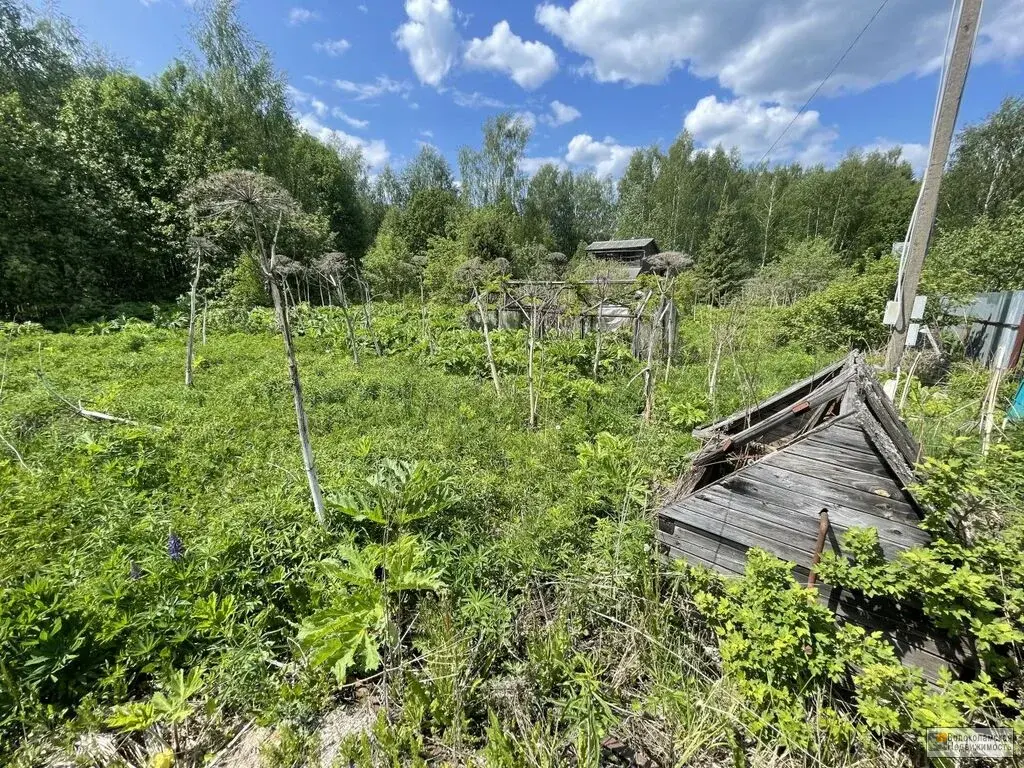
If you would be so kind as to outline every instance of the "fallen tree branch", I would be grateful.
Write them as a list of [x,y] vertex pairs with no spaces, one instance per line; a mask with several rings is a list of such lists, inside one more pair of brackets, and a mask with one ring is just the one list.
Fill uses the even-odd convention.
[[[27,470],[31,469],[26,463],[18,450],[4,435],[0,434],[0,439],[13,454],[21,466]],[[2,401],[4,389],[6,384],[7,372],[7,349],[5,348],[3,364],[2,370],[0,370],[0,401]]]
[[0,433],[0,441],[2,441],[13,454],[21,466],[26,470],[30,470],[30,468],[26,463],[17,448]]
[[[44,388],[52,396],[65,404],[81,417],[89,420],[124,424],[132,426],[140,426],[139,422],[105,413],[84,408],[80,400],[77,405],[59,393],[51,386],[42,372],[37,369],[36,374]],[[150,426],[151,429],[161,429],[157,426]]]

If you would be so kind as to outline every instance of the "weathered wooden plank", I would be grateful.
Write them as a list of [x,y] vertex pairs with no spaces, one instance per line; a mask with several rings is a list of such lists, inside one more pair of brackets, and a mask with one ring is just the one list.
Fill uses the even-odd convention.
[[907,486],[911,485],[917,480],[914,473],[912,464],[908,463],[900,449],[894,444],[889,435],[867,407],[863,405],[857,405],[857,419],[863,431],[870,439],[872,445],[896,476],[900,478]]
[[766,444],[774,443],[785,440],[791,440],[795,438],[806,428],[811,416],[810,411],[799,415],[795,415],[789,420],[772,428],[763,434],[758,438],[758,442]]
[[[737,505],[742,499],[744,513],[760,518],[772,519],[804,535],[815,532],[821,507],[821,502],[809,498],[803,499],[762,484],[744,487],[742,483],[732,490],[723,486],[714,486],[700,491],[695,497],[726,506]],[[851,527],[871,527],[878,531],[880,545],[887,557],[894,557],[900,552],[912,546],[924,544],[928,541],[927,533],[911,526],[869,516],[857,511],[837,506],[829,509],[831,527],[836,541]]]
[[855,490],[889,499],[907,501],[903,487],[894,483],[886,470],[880,466],[878,473],[869,473],[808,457],[797,455],[786,449],[765,457],[761,462],[786,469],[811,478],[825,480]]
[[834,504],[857,509],[872,515],[888,519],[893,518],[907,521],[916,519],[916,515],[912,507],[902,499],[887,498],[868,492],[857,490],[841,484],[824,479],[804,475],[771,463],[772,456],[744,467],[742,472],[751,481],[768,482],[779,487],[798,490],[803,494],[820,500],[821,507],[831,509]]
[[691,534],[682,536],[672,532],[659,531],[659,539],[665,546],[669,547],[681,556],[690,561],[698,560],[700,565],[711,566],[717,566],[722,570],[741,576],[745,571],[746,552],[721,542],[715,542],[708,538],[698,537]]
[[828,431],[829,436],[828,440],[837,447],[849,451],[855,451],[877,457],[879,454],[861,427],[855,411],[854,413],[833,422],[821,432],[814,433],[814,437],[820,437],[823,431]]
[[848,449],[835,443],[831,436],[840,430],[830,428],[785,446],[785,451],[793,455],[814,459],[861,472],[883,476],[889,476],[888,467],[877,454]]
[[853,411],[858,400],[858,384],[852,381],[847,384],[847,387],[841,402],[840,409],[840,414],[847,414]]
[[[751,426],[730,436],[734,444],[741,444],[749,440],[757,438],[777,426],[787,422],[795,416],[790,408],[785,408],[767,416]],[[812,409],[822,404],[841,396],[845,390],[845,385],[852,373],[844,372],[835,379],[805,397],[802,402],[806,402],[808,407]]]
[[[911,617],[874,612],[845,590],[834,590],[841,596],[835,600],[833,590],[825,585],[820,585],[819,600],[836,614],[837,621],[854,623],[870,632],[880,632],[885,640],[892,645],[897,656],[906,665],[921,669],[926,679],[935,682],[943,668],[959,669],[973,665],[965,650],[956,643],[937,633],[930,634],[918,628],[918,624]],[[705,567],[731,579],[743,576],[744,565],[721,555],[711,561],[706,552],[677,537],[662,536],[661,542],[669,559],[683,559],[690,564]],[[795,575],[798,582],[806,584],[807,569],[795,568]]]
[[[818,528],[820,507],[812,512],[809,507],[801,511],[733,492],[719,486],[713,486],[665,508],[666,515],[671,517],[673,508],[688,504],[710,516],[721,515],[728,517],[727,522],[746,528],[756,533],[785,536],[790,543],[798,542],[802,552],[805,546],[813,549]],[[715,509],[703,507],[701,503],[713,505]]]
[[703,536],[714,542],[723,542],[736,548],[758,547],[783,559],[808,567],[813,554],[814,536],[800,535],[794,530],[749,514],[742,510],[730,510],[710,501],[691,497],[662,511],[664,516],[675,522],[677,536]]
[[861,382],[862,396],[870,410],[902,455],[907,464],[913,466],[920,458],[920,449],[913,437],[889,400],[874,380],[863,377]]
[[965,646],[956,638],[950,638],[943,632],[929,625],[919,611],[907,608],[901,614],[893,604],[887,607],[877,601],[868,602],[856,594],[840,588],[833,589],[825,587],[820,592],[819,599],[831,608],[840,620],[848,621],[871,631],[880,631],[888,642],[892,644],[897,656],[905,664],[921,668],[926,678],[934,682],[942,668],[957,670],[974,667],[977,663]]
[[[800,489],[785,487],[762,481],[754,481],[743,472],[739,472],[714,485],[701,489],[694,495],[714,497],[719,493],[741,494],[749,499],[763,503],[773,510],[782,508],[807,517],[815,517],[825,506],[820,498],[806,494]],[[828,508],[833,526],[844,530],[851,527],[873,527],[878,530],[880,539],[890,542],[896,549],[927,543],[929,535],[915,526],[916,518],[908,518],[891,512],[889,518],[866,513],[858,509],[835,503]]]
[[[675,525],[685,525],[709,537],[734,543],[744,550],[751,546],[758,546],[783,558],[799,561],[814,545],[814,540],[809,541],[807,531],[793,528],[759,510],[743,506],[732,508],[724,507],[716,500],[691,497],[683,502],[663,509],[660,514]],[[746,531],[743,535],[736,534],[737,530]]]
[[752,424],[759,420],[759,416],[768,411],[786,407],[798,401],[803,394],[812,392],[841,372],[844,367],[852,360],[852,356],[847,356],[813,375],[798,382],[753,406],[739,410],[729,416],[714,423],[702,426],[693,430],[693,436],[707,438],[717,433],[735,431],[743,428],[743,424]]

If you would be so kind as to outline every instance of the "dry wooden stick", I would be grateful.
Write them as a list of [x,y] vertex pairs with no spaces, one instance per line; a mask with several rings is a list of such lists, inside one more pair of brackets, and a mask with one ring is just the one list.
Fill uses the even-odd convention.
[[478,290],[474,287],[474,297],[479,313],[481,320],[485,342],[488,361],[494,386],[497,394],[501,395],[501,388],[492,348],[487,320],[482,300]]
[[[84,408],[80,401],[77,405],[53,389],[41,371],[37,369],[36,374],[41,383],[48,393],[65,404],[70,408],[78,415],[89,420],[126,424],[133,426],[139,426],[139,422],[109,414]],[[152,426],[151,429],[160,429],[160,427]]]
[[[13,454],[23,468],[27,470],[30,469],[17,449],[4,435],[0,434],[0,439]],[[6,382],[7,364],[7,351],[5,351],[3,366],[2,371],[0,371],[0,401],[2,401],[4,387]]]

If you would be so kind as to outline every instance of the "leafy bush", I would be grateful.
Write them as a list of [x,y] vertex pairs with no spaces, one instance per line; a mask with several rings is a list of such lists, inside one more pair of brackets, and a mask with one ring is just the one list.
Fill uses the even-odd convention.
[[870,263],[862,274],[842,274],[827,287],[793,304],[784,314],[782,340],[800,343],[809,348],[844,348],[875,349],[887,339],[888,330],[881,323],[887,301],[892,298],[895,287],[897,264],[893,258],[882,258]]

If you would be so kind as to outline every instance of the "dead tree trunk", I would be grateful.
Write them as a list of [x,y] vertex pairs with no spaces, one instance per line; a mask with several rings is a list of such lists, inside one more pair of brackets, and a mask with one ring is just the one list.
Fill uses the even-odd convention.
[[263,262],[261,266],[269,286],[272,301],[284,345],[293,397],[304,467],[316,516],[321,525],[326,525],[326,508],[317,472],[310,436],[301,383],[288,314],[288,309],[275,268],[276,245],[281,223],[280,216],[268,254],[264,244],[254,215],[252,222]]
[[530,329],[528,347],[528,386],[529,408],[529,427],[533,429],[537,428],[537,395],[534,374],[534,361],[537,327],[537,312],[536,297],[531,295]]
[[347,296],[341,276],[333,276],[329,278],[336,289],[344,320],[346,324],[347,335],[354,364],[358,366],[360,363],[357,340],[355,330],[354,322],[351,315],[350,307]]
[[429,353],[432,357],[435,353],[435,348],[434,343],[430,329],[430,321],[428,309],[425,297],[425,288],[423,279],[421,275],[420,280],[420,292],[421,314],[422,330],[428,345]]
[[599,278],[599,291],[598,295],[599,301],[596,312],[595,323],[595,350],[592,369],[592,375],[595,382],[598,380],[599,368],[602,343],[602,314],[608,299],[608,284],[606,278]]
[[655,379],[654,366],[654,353],[658,328],[659,324],[663,321],[668,304],[664,304],[652,317],[648,344],[646,366],[643,372],[644,378],[645,404],[643,419],[644,423],[650,423],[653,414],[654,398],[654,383]]
[[667,384],[675,352],[674,343],[677,332],[678,312],[673,296],[674,281],[670,281],[666,294],[667,294],[665,335],[667,339],[666,362],[664,380]]
[[201,272],[201,255],[197,255],[195,271],[191,285],[190,296],[190,308],[188,332],[186,348],[185,381],[185,386],[190,389],[193,385],[193,370],[195,329],[197,310],[197,293]]
[[381,346],[373,328],[372,317],[372,298],[369,286],[365,279],[356,271],[356,280],[362,290],[364,301],[363,306],[364,324],[370,336],[376,354],[379,358],[382,354]]
[[304,466],[317,519],[322,524],[326,524],[326,508],[318,478],[311,442],[301,383],[286,304],[276,277],[272,274],[269,278],[272,299],[280,328],[286,354]]
[[208,299],[204,295],[204,300],[202,318],[201,338],[203,347],[207,344],[207,326],[208,304]]
[[478,310],[482,325],[487,357],[493,383],[497,394],[501,395],[501,388],[492,348],[487,317],[479,291],[474,288],[474,297]]

